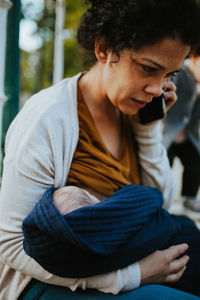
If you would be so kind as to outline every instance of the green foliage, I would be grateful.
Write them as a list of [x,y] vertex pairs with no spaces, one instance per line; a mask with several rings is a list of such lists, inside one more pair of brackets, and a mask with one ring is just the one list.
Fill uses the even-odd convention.
[[87,10],[88,6],[84,0],[66,0],[66,27],[68,35],[65,41],[65,59],[64,76],[66,77],[71,76],[79,72],[88,68],[89,67],[84,65],[84,61],[86,60],[86,56],[84,52],[80,47],[77,42],[76,37],[77,30],[80,19],[83,13]]
[[[22,14],[22,18],[25,18],[29,20],[33,20],[37,25],[37,30],[35,34],[40,36],[42,40],[42,47],[34,51],[30,52],[21,51],[21,91],[30,93],[34,93],[41,89],[49,86],[52,84],[53,64],[53,56],[55,21],[55,8],[56,0],[44,0],[40,10],[34,12],[34,1],[31,0],[24,5],[23,4]],[[84,0],[66,0],[65,36],[64,49],[65,53],[64,72],[64,76],[71,76],[82,70],[86,69],[82,62],[86,60],[83,50],[79,46],[76,40],[76,35],[77,29],[81,15],[85,12],[88,6]]]
[[36,51],[30,55],[30,53],[25,51],[21,50],[21,54],[20,69],[21,87],[21,91],[30,91],[30,92],[34,90],[34,82],[33,78],[35,78],[36,74],[36,68],[38,61],[38,56],[37,51]]
[[75,29],[76,31],[81,15],[87,10],[88,6],[84,0],[66,0],[66,28],[69,29]]
[[51,85],[52,83],[53,61],[53,50],[54,38],[55,16],[55,1],[51,0],[44,0],[42,9],[39,11],[34,10],[33,2],[29,2],[23,6],[22,13],[22,17],[34,21],[37,25],[37,29],[34,35],[39,35],[42,40],[42,47],[34,51],[30,52],[21,51],[21,92],[27,92],[32,94],[38,91]]

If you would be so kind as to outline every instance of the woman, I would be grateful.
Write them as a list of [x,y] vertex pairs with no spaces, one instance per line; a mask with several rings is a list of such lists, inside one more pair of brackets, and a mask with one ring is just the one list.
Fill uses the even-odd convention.
[[[165,201],[164,206],[168,207],[173,198],[173,182],[166,154],[161,142],[159,124],[141,125],[138,121],[138,111],[155,97],[164,94],[167,110],[176,100],[175,88],[168,77],[180,69],[181,65],[199,34],[199,20],[195,1],[185,0],[181,2],[177,0],[133,1],[100,0],[91,2],[92,6],[83,17],[78,34],[79,41],[84,48],[95,53],[97,61],[89,71],[64,80],[58,84],[33,96],[26,104],[10,127],[7,137],[0,205],[0,211],[1,295],[2,299],[34,299],[44,293],[41,299],[110,299],[114,297],[121,299],[197,299],[197,297],[162,286],[144,284],[168,283],[177,281],[183,274],[189,258],[184,253],[187,249],[187,245],[181,244],[162,251],[157,251],[138,262],[123,269],[87,278],[75,279],[57,277],[47,272],[24,252],[22,244],[23,238],[21,226],[23,220],[38,201],[45,190],[52,186],[58,188],[67,185],[85,186],[108,196],[128,183],[143,184],[158,188],[163,194]],[[74,291],[78,288],[92,288],[100,291],[70,292],[68,288]],[[114,296],[106,293],[117,294],[121,291],[130,291]],[[146,285],[137,289],[138,285]]]

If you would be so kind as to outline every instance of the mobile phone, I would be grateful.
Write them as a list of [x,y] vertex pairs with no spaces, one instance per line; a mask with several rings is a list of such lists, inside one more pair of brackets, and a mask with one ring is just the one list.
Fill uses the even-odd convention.
[[152,101],[149,103],[143,108],[139,110],[139,119],[141,124],[146,124],[160,119],[164,118],[166,114],[166,110],[164,96],[162,95],[158,97],[153,97]]

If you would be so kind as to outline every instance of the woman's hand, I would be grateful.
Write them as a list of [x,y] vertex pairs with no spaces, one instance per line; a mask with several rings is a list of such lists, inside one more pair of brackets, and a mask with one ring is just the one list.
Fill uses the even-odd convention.
[[168,111],[175,103],[177,99],[176,88],[175,84],[169,79],[168,78],[165,82],[163,89],[164,93],[163,93],[164,95],[166,107],[166,111]]
[[[176,87],[176,85],[169,79],[171,78],[167,78],[165,81],[163,88],[163,93],[165,101],[165,106],[166,112],[174,105],[177,100]],[[131,117],[138,122],[140,122],[139,119],[139,113],[136,114]],[[161,120],[160,119],[147,123],[147,125],[156,124],[156,123]]]
[[188,248],[188,244],[181,244],[179,245],[173,246],[165,250],[160,251],[156,251],[143,259],[139,261],[140,266],[141,270],[141,285],[147,284],[166,283],[170,283],[178,281],[182,276],[185,270],[189,257],[186,255],[180,258],[177,258],[185,252]]

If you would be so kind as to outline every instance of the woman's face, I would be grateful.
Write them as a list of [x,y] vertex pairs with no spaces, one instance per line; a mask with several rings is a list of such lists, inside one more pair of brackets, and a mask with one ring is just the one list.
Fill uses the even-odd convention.
[[152,45],[147,45],[135,51],[125,50],[121,53],[120,58],[117,62],[113,62],[116,58],[108,51],[108,56],[106,61],[103,66],[103,82],[104,96],[116,107],[125,114],[132,115],[136,114],[139,110],[152,100],[153,97],[160,96],[163,91],[164,84],[168,77],[179,70],[182,63],[190,51],[190,47],[182,43],[179,38],[169,39],[171,38],[166,38]]

